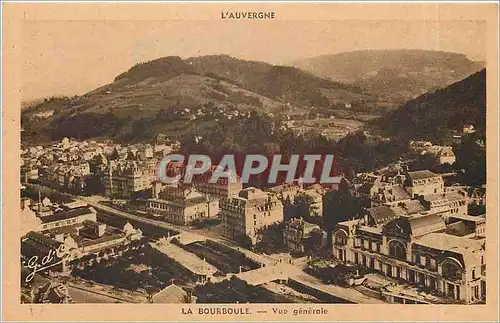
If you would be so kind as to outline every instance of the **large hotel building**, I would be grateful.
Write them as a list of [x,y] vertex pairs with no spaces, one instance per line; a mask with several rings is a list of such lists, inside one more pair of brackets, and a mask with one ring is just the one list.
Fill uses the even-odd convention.
[[257,231],[274,223],[283,221],[283,205],[274,194],[263,191],[254,187],[250,187],[240,191],[238,195],[230,198],[226,199],[220,201],[220,213],[222,218],[224,229],[224,235],[231,239],[236,239],[246,235],[255,243]]
[[398,289],[383,292],[381,296],[388,302],[405,303],[420,303],[419,299],[406,292],[404,287],[417,288],[448,302],[464,303],[468,304],[481,302],[485,298],[486,290],[485,235],[486,216],[467,216],[467,206],[464,202],[464,197],[457,193],[445,194],[442,178],[428,171],[410,173],[407,191],[415,200],[394,205],[389,203],[380,206],[369,208],[364,218],[338,223],[334,234],[334,256],[344,263],[362,266],[371,269],[397,281]]

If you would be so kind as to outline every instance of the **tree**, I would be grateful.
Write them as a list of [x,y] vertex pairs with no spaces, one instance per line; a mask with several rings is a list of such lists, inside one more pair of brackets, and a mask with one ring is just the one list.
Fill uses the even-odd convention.
[[242,234],[242,235],[239,236],[235,238],[235,242],[236,240],[240,246],[246,249],[249,249],[253,247],[253,242],[251,238],[247,235]]
[[105,159],[103,155],[101,154],[97,154],[89,161],[90,169],[91,173],[99,173],[102,169],[105,164]]
[[339,185],[339,189],[336,191],[331,191],[326,194],[324,202],[324,226],[328,234],[328,246],[332,248],[333,242],[332,235],[337,223],[355,218],[356,218],[361,214],[362,208],[361,201],[350,194],[348,184],[343,180]]
[[468,214],[474,216],[476,216],[481,215],[486,213],[486,207],[483,205],[479,205],[475,203],[473,203],[468,205]]
[[296,215],[295,208],[290,198],[290,196],[288,196],[284,199],[279,199],[282,200],[283,206],[284,220],[285,222],[291,220],[292,218],[296,218]]
[[459,173],[459,179],[461,183],[471,186],[480,187],[486,183],[486,153],[475,141],[474,137],[464,137],[461,144],[455,147],[456,161],[453,166]]
[[304,218],[305,220],[319,216],[318,207],[313,205],[314,201],[311,196],[304,193],[299,193],[294,199],[293,205],[295,209],[295,214],[299,217]]
[[440,165],[438,157],[432,154],[425,154],[423,155],[418,155],[418,156],[415,160],[410,163],[409,167],[412,171],[429,170],[437,170],[439,163]]
[[275,223],[265,228],[260,229],[257,233],[257,242],[254,248],[258,251],[266,253],[276,253],[285,250],[283,235],[284,227],[283,221],[279,223]]
[[321,229],[313,229],[310,234],[310,235],[304,242],[304,244],[305,252],[309,254],[315,254],[321,251],[322,244],[323,240],[323,234]]
[[85,184],[84,193],[87,195],[104,194],[105,190],[104,184],[102,182],[102,178],[98,175],[93,174],[95,175],[89,175],[85,177]]

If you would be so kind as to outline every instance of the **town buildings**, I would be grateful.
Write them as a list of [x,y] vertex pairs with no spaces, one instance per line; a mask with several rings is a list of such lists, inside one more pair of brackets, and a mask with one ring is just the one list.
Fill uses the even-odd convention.
[[224,230],[224,235],[229,238],[235,240],[239,239],[243,236],[248,236],[255,244],[257,231],[274,223],[283,221],[283,205],[275,195],[261,190],[254,187],[250,187],[242,190],[237,196],[220,201],[220,212],[222,219]]
[[[22,260],[27,267],[32,259],[48,259],[43,261],[50,273],[59,272],[67,272],[70,268],[70,262],[75,259],[79,259],[86,255],[95,254],[105,251],[106,254],[114,255],[117,247],[127,245],[131,242],[142,238],[142,232],[132,227],[128,222],[121,228],[113,227],[98,221],[96,211],[91,207],[77,203],[70,203],[66,205],[51,204],[47,198],[34,204],[27,198],[21,198],[21,252]],[[64,255],[57,254],[62,250],[64,251]],[[43,209],[49,209],[50,213]]]
[[451,146],[444,146],[434,145],[428,141],[411,141],[410,144],[410,149],[415,152],[424,155],[429,154],[435,156],[438,160],[440,164],[449,164],[451,165],[455,163],[456,157]]

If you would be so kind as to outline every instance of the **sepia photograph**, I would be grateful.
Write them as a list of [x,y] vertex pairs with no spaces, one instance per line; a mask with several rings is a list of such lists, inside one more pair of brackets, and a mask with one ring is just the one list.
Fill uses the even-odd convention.
[[[232,3],[185,4],[93,3],[4,4],[3,18],[9,18],[3,28],[5,50],[3,79],[12,96],[2,104],[4,129],[3,162],[3,219],[3,269],[14,273],[3,279],[4,298],[8,285],[12,306],[26,308],[30,320],[39,320],[63,308],[73,320],[78,314],[57,304],[104,306],[108,304],[139,304],[154,311],[153,304],[173,305],[159,319],[236,320],[332,320],[338,308],[349,313],[349,306],[382,305],[386,316],[398,321],[396,308],[415,313],[431,308],[442,319],[445,307],[483,309],[485,317],[498,318],[498,210],[497,206],[498,134],[498,27],[497,4],[319,4],[301,13],[306,4]],[[114,315],[102,313],[101,319],[114,320]],[[398,14],[412,12],[415,17]]]

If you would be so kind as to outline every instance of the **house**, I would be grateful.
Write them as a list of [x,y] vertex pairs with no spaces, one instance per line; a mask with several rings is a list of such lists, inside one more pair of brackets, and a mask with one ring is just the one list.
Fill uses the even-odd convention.
[[475,133],[475,130],[474,125],[470,124],[465,124],[463,127],[463,134],[471,134]]
[[[310,239],[313,231],[316,231],[319,235],[320,238],[322,235],[320,227],[318,225],[309,223],[300,218],[301,219],[295,219],[285,224],[283,233],[284,243],[287,248],[292,252],[305,252],[305,242]],[[318,241],[320,245],[322,241]]]
[[118,161],[120,162],[111,161],[106,167],[103,177],[103,184],[105,188],[105,195],[114,198],[122,198],[126,199],[135,197],[139,194],[150,189],[155,178],[155,172],[154,167],[146,163],[139,163],[135,161]]
[[148,212],[155,216],[164,218],[168,222],[179,224],[187,224],[195,220],[206,217],[209,217],[210,205],[208,197],[193,188],[187,188],[180,186],[172,186],[167,186],[160,191],[156,191],[154,197],[146,200],[146,212]]
[[442,175],[434,173],[428,170],[424,170],[420,171],[408,172],[405,185],[405,188],[412,198],[414,198],[419,195],[435,194],[439,194],[444,192],[444,181]]
[[451,165],[455,163],[456,159],[456,157],[451,147],[446,146],[441,148],[438,153],[437,156],[439,160],[440,164],[446,164],[446,163]]

